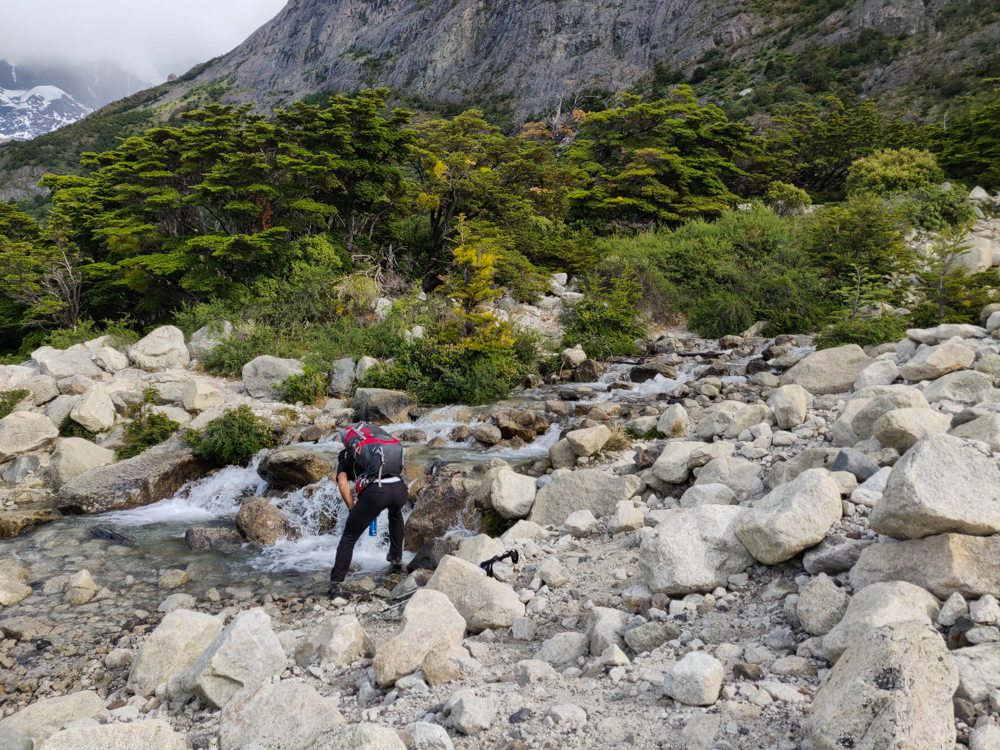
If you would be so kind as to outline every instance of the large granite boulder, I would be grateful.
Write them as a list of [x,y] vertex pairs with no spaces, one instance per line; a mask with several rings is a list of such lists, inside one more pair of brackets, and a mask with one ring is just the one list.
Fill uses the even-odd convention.
[[435,538],[444,536],[458,520],[468,528],[473,528],[476,523],[475,509],[470,499],[481,485],[480,479],[467,478],[459,474],[446,474],[434,477],[418,494],[413,502],[414,508],[405,524],[404,539],[406,549],[414,552],[421,549],[425,544]]
[[44,750],[186,750],[189,746],[184,736],[175,732],[167,721],[160,720],[150,720],[125,723],[112,723],[92,725],[83,725],[67,728],[51,736],[44,744]]
[[710,461],[703,467],[694,483],[696,486],[707,484],[722,484],[728,487],[740,497],[758,497],[764,493],[764,486],[760,476],[761,467],[753,462],[733,456],[721,456]]
[[40,406],[50,402],[60,395],[59,389],[56,380],[50,376],[46,375],[35,375],[18,382],[17,389],[24,389],[30,391],[32,403],[36,406]]
[[768,400],[768,405],[773,411],[778,428],[782,430],[790,430],[804,423],[807,418],[807,405],[809,394],[801,385],[791,384],[779,387]]
[[258,474],[270,484],[276,487],[296,486],[301,487],[316,483],[333,472],[335,466],[326,457],[309,451],[292,448],[279,448],[265,455],[258,467]]
[[1000,474],[988,448],[981,443],[942,434],[933,434],[921,440],[894,465],[885,490],[870,515],[870,526],[879,533],[899,539],[912,539],[951,532],[964,534],[991,535],[1000,532]]
[[174,326],[160,326],[128,349],[129,360],[139,369],[155,372],[161,372],[171,368],[186,367],[190,362],[190,356],[182,331]]
[[225,704],[219,717],[219,750],[307,750],[321,734],[346,723],[335,702],[322,696],[311,686],[301,683],[286,681],[277,683],[268,682],[242,688]]
[[940,610],[940,603],[934,596],[918,586],[902,581],[892,581],[873,584],[857,592],[850,600],[840,621],[823,636],[822,647],[827,659],[835,663],[851,645],[887,624],[906,621],[916,621],[927,627],[931,627]]
[[355,385],[357,364],[353,358],[348,357],[332,362],[330,372],[330,382],[328,388],[328,395],[335,397],[344,397],[349,396]]
[[864,549],[850,573],[851,585],[857,590],[878,582],[889,581],[906,581],[929,591],[943,601],[957,591],[967,598],[975,598],[1000,591],[1000,536],[981,537],[958,534],[942,534],[908,541],[872,544]]
[[741,573],[749,565],[754,563],[753,557],[736,535],[737,526],[746,509],[736,506],[705,505],[667,512],[654,530],[643,537],[640,546],[638,562],[640,572],[651,591],[673,595],[710,591],[719,586],[726,586],[730,575]]
[[57,498],[58,508],[67,514],[97,513],[141,507],[171,496],[187,482],[201,477],[210,468],[195,457],[190,447],[179,438],[171,438],[137,456],[115,464],[98,467],[77,476],[60,488]]
[[890,411],[880,417],[874,424],[873,437],[883,445],[895,449],[901,454],[905,453],[919,441],[928,435],[946,433],[951,427],[951,416],[928,409],[916,408],[905,408]]
[[59,431],[49,418],[41,414],[30,412],[14,412],[0,420],[0,463],[12,460],[22,454],[48,447],[59,435]]
[[938,750],[952,750],[955,744],[955,727],[952,697],[959,683],[958,672],[941,637],[930,627],[919,622],[907,621],[888,625],[855,641],[824,679],[814,698],[806,726],[815,750],[843,750],[847,748],[922,748]]
[[103,371],[93,360],[92,355],[84,348],[57,352],[53,355],[39,360],[39,367],[41,374],[49,376],[58,381],[76,375],[85,376],[91,378],[99,378]]
[[613,477],[595,470],[585,469],[560,475],[537,491],[529,520],[542,526],[562,524],[572,512],[588,509],[597,517],[613,515],[619,502],[630,499],[644,488],[644,482],[635,475],[627,475],[623,477]]
[[416,404],[408,395],[402,392],[375,388],[359,388],[355,391],[351,404],[358,415],[359,420],[376,424],[400,424],[409,421],[409,410]]
[[222,708],[241,688],[256,686],[281,674],[287,664],[281,643],[271,629],[271,618],[260,608],[242,611],[232,621],[208,646],[185,675],[184,684],[187,690],[211,705]]
[[411,674],[419,668],[428,654],[438,652],[445,656],[463,655],[462,643],[466,627],[465,621],[445,594],[430,589],[419,589],[409,601],[403,611],[402,623],[395,635],[378,650],[372,664],[377,682],[381,687],[389,687],[402,677]]
[[741,518],[736,527],[736,535],[756,559],[766,564],[775,565],[790,559],[800,552],[821,542],[834,523],[842,518],[843,510],[838,485],[827,471],[820,469],[809,469],[790,482],[781,485],[755,503]]
[[76,477],[92,469],[114,463],[115,459],[114,451],[100,447],[90,441],[80,438],[63,438],[58,441],[49,464],[49,470],[53,486],[58,489]]
[[244,501],[234,520],[238,530],[247,540],[263,546],[270,546],[275,544],[282,538],[293,539],[298,538],[300,533],[296,527],[292,525],[282,513],[265,498],[256,497]]
[[23,708],[0,722],[0,729],[13,731],[30,738],[40,745],[70,722],[78,719],[91,717],[105,711],[105,703],[94,691],[80,691],[66,695],[43,699]]
[[225,403],[225,395],[210,380],[202,378],[192,378],[184,384],[181,393],[181,402],[185,410],[194,413],[198,413],[223,407]]
[[899,368],[900,375],[906,380],[913,382],[936,379],[953,371],[971,366],[975,359],[975,354],[969,347],[958,343],[944,343],[936,346],[930,346],[918,351],[915,355]]
[[815,351],[785,372],[780,379],[781,385],[797,384],[813,395],[822,395],[847,392],[851,389],[862,371],[872,364],[873,359],[868,357],[859,346],[853,344],[845,346]]
[[956,695],[977,704],[987,703],[990,693],[1000,688],[1000,643],[992,642],[957,649],[949,652],[959,672],[959,685]]
[[295,660],[300,667],[306,668],[314,662],[323,667],[337,667],[346,666],[358,659],[375,656],[375,645],[354,615],[349,616],[331,617],[307,631],[298,641],[295,648]]
[[271,401],[280,401],[281,397],[278,388],[290,375],[301,375],[304,371],[302,363],[294,359],[283,359],[265,355],[255,358],[243,366],[242,377],[247,392],[255,398],[264,399]]
[[83,394],[70,413],[70,418],[91,432],[98,433],[110,430],[114,425],[116,417],[115,405],[105,388],[99,385],[95,385]]
[[146,697],[151,696],[157,687],[175,673],[184,671],[192,667],[202,653],[224,629],[223,618],[181,609],[169,612],[144,641],[133,662],[126,687],[127,691]]
[[220,324],[211,324],[201,328],[193,333],[187,346],[190,358],[203,362],[223,341],[232,335],[233,327],[230,322],[225,320]]

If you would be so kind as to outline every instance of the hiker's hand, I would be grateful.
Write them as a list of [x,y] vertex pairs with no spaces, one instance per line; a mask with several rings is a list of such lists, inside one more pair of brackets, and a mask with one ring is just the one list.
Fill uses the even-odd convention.
[[353,510],[354,504],[350,483],[345,472],[340,472],[337,477],[337,482],[340,492],[342,498],[349,510]]

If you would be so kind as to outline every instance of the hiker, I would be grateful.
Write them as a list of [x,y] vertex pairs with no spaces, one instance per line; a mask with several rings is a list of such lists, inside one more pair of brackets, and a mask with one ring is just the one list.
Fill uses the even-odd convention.
[[[355,544],[372,522],[376,520],[383,510],[388,509],[390,548],[387,558],[392,572],[401,572],[404,535],[403,508],[408,499],[408,486],[403,480],[403,450],[398,441],[382,429],[361,422],[349,425],[340,431],[340,437],[345,446],[339,457],[336,473],[340,494],[350,512],[338,547],[334,566],[331,571],[331,599],[343,595],[342,584],[350,570]],[[352,497],[351,482],[355,483],[357,490],[357,503]]]

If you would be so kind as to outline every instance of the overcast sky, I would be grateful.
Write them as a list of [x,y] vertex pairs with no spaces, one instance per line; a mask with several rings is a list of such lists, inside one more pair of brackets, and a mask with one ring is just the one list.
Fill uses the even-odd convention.
[[229,51],[277,13],[287,0],[0,0],[0,58],[18,64],[39,60],[67,59],[73,62],[113,60],[152,83],[162,82],[171,73],[182,74],[195,65]]

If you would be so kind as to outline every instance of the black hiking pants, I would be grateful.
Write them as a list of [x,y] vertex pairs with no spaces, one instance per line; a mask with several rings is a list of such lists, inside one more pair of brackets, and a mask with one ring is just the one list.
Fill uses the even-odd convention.
[[384,510],[388,509],[390,546],[388,559],[401,561],[403,552],[404,532],[403,508],[408,499],[408,488],[406,483],[401,481],[379,485],[377,480],[362,491],[354,507],[350,512],[336,554],[335,564],[331,571],[330,579],[334,583],[343,582],[348,574],[352,560],[355,545],[371,524]]

